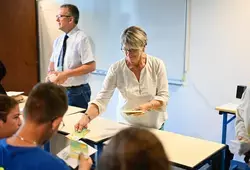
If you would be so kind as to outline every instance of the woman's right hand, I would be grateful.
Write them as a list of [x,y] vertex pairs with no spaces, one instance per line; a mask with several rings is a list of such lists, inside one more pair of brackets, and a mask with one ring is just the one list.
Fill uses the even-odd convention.
[[75,131],[80,132],[85,128],[87,128],[87,124],[89,123],[89,118],[84,114],[78,122],[79,123],[75,124]]

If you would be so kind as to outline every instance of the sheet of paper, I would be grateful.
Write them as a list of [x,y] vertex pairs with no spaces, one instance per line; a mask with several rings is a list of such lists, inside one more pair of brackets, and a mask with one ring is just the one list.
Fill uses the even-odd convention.
[[[57,156],[62,159],[70,166],[74,169],[79,165],[78,159],[70,157],[70,145],[68,146],[58,153]],[[88,152],[87,155],[90,156],[98,151],[92,147],[81,141],[78,141],[85,144],[86,144],[88,148]]]
[[123,110],[123,114],[124,113],[128,115],[139,114],[144,114],[144,112],[140,110]]
[[10,91],[6,92],[8,96],[15,97],[13,96],[18,96],[19,95],[24,94],[24,92]]
[[91,131],[88,129],[84,129],[80,132],[74,131],[70,134],[66,136],[67,138],[78,141],[80,139],[84,138],[86,135],[87,134]]

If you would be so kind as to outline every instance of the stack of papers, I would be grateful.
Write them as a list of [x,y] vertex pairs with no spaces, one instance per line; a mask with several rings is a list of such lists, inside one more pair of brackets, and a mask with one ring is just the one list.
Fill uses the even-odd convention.
[[24,94],[24,92],[23,92],[9,91],[7,92],[6,92],[8,96],[13,97]]
[[123,110],[123,114],[124,113],[128,115],[142,115],[145,113],[141,110]]

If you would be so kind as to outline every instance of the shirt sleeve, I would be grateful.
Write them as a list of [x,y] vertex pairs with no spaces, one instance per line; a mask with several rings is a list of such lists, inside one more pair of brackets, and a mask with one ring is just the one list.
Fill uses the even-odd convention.
[[168,104],[169,96],[168,86],[167,73],[165,65],[162,60],[159,60],[159,62],[157,72],[156,74],[157,78],[157,87],[156,96],[153,98],[156,100],[162,101],[165,104],[163,105],[167,105]]
[[94,100],[89,103],[93,103],[97,105],[99,110],[99,113],[103,113],[105,111],[109,101],[113,94],[115,89],[117,86],[117,79],[115,71],[113,66],[112,65],[109,69],[104,81],[103,84],[101,91],[98,94],[95,100]]
[[236,136],[240,136],[245,138],[248,139],[249,139],[250,122],[249,123],[250,111],[250,88],[248,87],[243,94],[240,105],[238,107],[236,111],[236,117],[235,126]]
[[84,64],[91,62],[96,60],[95,59],[93,55],[91,45],[90,45],[88,37],[84,37],[80,42],[79,47],[79,53],[81,57],[81,61],[83,65]]

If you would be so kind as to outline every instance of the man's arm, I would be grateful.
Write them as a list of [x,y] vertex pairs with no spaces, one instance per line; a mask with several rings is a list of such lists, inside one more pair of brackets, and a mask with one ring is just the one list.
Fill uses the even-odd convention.
[[97,62],[94,61],[84,64],[81,66],[74,69],[65,70],[65,75],[68,77],[80,76],[81,75],[87,74],[94,71],[96,68],[96,63]]
[[48,73],[54,72],[55,71],[54,66],[54,62],[50,62],[49,65],[48,69]]

